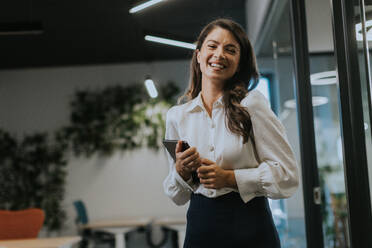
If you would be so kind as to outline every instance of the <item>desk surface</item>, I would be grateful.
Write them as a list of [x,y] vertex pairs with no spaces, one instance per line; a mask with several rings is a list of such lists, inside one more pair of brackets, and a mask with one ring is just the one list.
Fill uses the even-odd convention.
[[117,227],[133,227],[144,226],[150,223],[151,223],[152,219],[150,218],[139,218],[135,219],[122,219],[108,220],[94,221],[87,224],[81,226],[81,228],[95,229],[98,228]]
[[153,223],[156,225],[185,225],[186,223],[186,219],[184,218],[176,218],[164,217],[166,218],[161,218],[155,219]]
[[72,236],[74,237],[66,237],[48,238],[32,239],[12,240],[0,241],[0,247],[3,248],[55,248],[64,247],[78,242],[82,239],[81,238],[77,236]]
[[161,218],[157,219],[153,218],[134,218],[130,219],[126,219],[104,220],[98,221],[94,221],[85,225],[82,225],[81,228],[88,229],[110,228],[111,227],[134,227],[145,226],[151,223],[159,225],[181,225],[186,224],[186,219],[180,218],[181,219],[175,218]]

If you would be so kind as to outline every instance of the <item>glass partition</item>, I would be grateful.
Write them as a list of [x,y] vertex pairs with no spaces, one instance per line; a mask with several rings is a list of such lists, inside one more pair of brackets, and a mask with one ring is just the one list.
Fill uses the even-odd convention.
[[[333,38],[331,12],[331,7],[329,2],[325,1],[317,1],[311,5],[307,4],[308,33],[310,68],[310,77],[313,107],[313,111],[315,138],[317,161],[321,195],[321,207],[323,230],[324,247],[348,247],[349,234],[347,220],[348,212],[347,212],[346,189],[344,177],[343,160],[343,154],[340,127],[341,129],[340,115],[339,111],[340,107],[340,103],[338,95],[336,63],[333,46]],[[319,16],[317,20],[313,20],[315,16]],[[319,12],[320,8],[324,11]]]
[[333,53],[317,55],[310,56],[310,66],[313,102],[314,125],[316,145],[318,168],[322,197],[322,202],[321,206],[322,210],[324,243],[324,247],[347,247],[348,241],[347,210],[343,164],[343,155],[341,139],[339,110],[339,101],[337,87],[337,74],[335,68],[335,59]]
[[[295,100],[294,79],[294,63],[292,53],[292,47],[291,38],[289,1],[275,1],[275,12],[271,13],[268,17],[271,21],[269,25],[271,29],[267,31],[266,37],[260,45],[260,50],[257,54],[257,60],[262,77],[261,81],[263,86],[269,97],[272,109],[277,115],[285,127],[289,141],[295,153],[301,176],[301,160],[299,144],[298,124]],[[306,247],[305,221],[304,217],[305,215],[303,202],[302,181],[299,188],[295,194],[290,199],[269,200],[274,220],[280,236],[282,248],[287,248],[291,247],[296,248]]]

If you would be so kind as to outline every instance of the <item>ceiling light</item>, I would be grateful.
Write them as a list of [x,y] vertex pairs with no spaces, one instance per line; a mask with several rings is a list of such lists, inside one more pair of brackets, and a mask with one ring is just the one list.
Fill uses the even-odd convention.
[[164,38],[148,35],[146,35],[144,40],[160,43],[175,46],[185,48],[194,50],[196,49],[196,45],[195,44],[179,41]]
[[158,95],[158,93],[153,81],[151,78],[148,78],[145,80],[145,84],[147,91],[151,98],[156,98]]
[[138,5],[134,7],[129,10],[129,13],[135,13],[144,9],[151,6],[156,4],[164,0],[151,0],[149,1],[148,1],[144,3]]
[[314,107],[323,105],[328,103],[329,101],[327,97],[318,96],[314,96],[313,98],[312,96],[312,104]]
[[12,23],[0,23],[0,36],[17,35],[35,35],[42,34],[44,31],[41,22],[16,22]]
[[310,78],[312,86],[313,85],[325,85],[336,84],[337,82],[337,72],[335,71],[326,71],[318,73],[312,74],[311,74]]
[[[326,104],[329,101],[327,97],[317,96],[313,96],[312,99],[312,106],[314,107]],[[294,109],[296,108],[296,103],[295,99],[291,99],[284,102],[284,106],[287,108]]]
[[[372,20],[367,20],[365,24],[367,40],[370,41],[372,40]],[[357,23],[355,26],[356,33],[356,37],[357,41],[362,41],[363,39],[362,27],[362,23]]]

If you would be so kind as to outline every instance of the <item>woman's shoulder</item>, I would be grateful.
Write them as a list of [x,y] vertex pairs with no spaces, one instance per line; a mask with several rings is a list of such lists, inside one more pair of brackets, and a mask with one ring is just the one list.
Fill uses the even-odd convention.
[[269,103],[267,99],[262,93],[257,90],[252,90],[247,93],[247,95],[242,99],[241,104],[242,106],[250,108],[256,108],[265,107],[269,106]]
[[189,107],[192,101],[188,101],[188,102],[182,104],[178,104],[173,106],[168,110],[167,114],[167,118],[178,117],[184,113]]

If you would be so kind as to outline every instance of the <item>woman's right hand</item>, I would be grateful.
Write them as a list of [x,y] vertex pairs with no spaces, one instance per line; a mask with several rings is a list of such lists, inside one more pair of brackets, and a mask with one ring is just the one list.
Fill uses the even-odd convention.
[[181,177],[186,181],[190,179],[191,175],[191,173],[201,166],[201,159],[195,147],[188,148],[187,150],[183,151],[182,150],[182,141],[179,140],[176,146],[176,170]]

